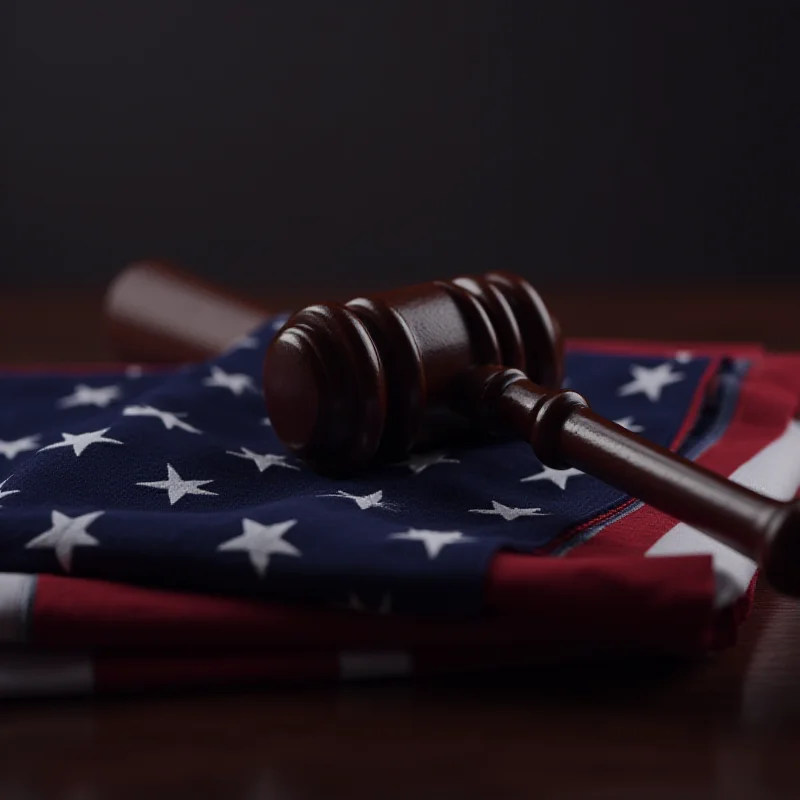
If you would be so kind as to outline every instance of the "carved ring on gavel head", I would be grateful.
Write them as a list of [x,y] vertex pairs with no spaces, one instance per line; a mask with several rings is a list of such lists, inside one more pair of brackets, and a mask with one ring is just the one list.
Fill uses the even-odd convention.
[[[458,419],[525,438],[543,463],[556,468],[575,467],[714,537],[759,562],[768,580],[779,590],[800,596],[800,504],[776,501],[745,488],[644,439],[591,412],[583,396],[561,389],[561,344],[558,326],[532,287],[523,278],[505,273],[490,273],[484,276],[435,282],[338,303],[312,305],[294,314],[273,339],[265,356],[264,395],[274,431],[289,449],[322,473],[343,474],[366,467],[373,459],[394,458],[429,440],[429,433]],[[113,286],[106,306],[114,330],[129,344],[133,333],[152,350],[160,335],[174,352],[209,355],[234,333],[245,334],[263,314],[256,306],[172,270],[162,274],[159,264],[147,263],[128,269]],[[225,335],[212,344],[214,319],[226,320]],[[153,306],[172,310],[169,321],[156,323]],[[192,320],[179,320],[178,308],[193,309]],[[141,314],[143,299],[151,310]]]
[[501,365],[523,371],[543,387],[559,387],[561,380],[561,344],[558,328],[535,291],[525,280],[512,275],[493,273],[480,277],[436,282],[357,299],[341,304],[312,305],[291,317],[267,350],[264,372],[265,399],[274,430],[288,448],[322,472],[341,473],[361,468],[374,459],[398,459],[417,445],[436,437],[435,427],[445,425],[446,412],[454,407],[459,381],[476,365]]

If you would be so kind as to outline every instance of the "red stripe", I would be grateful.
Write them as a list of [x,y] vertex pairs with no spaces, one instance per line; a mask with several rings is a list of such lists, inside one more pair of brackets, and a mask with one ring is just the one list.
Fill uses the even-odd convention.
[[686,652],[703,648],[708,619],[708,597],[713,588],[710,566],[704,559],[658,559],[624,558],[580,562],[503,554],[494,560],[489,575],[486,600],[494,613],[478,620],[415,618],[308,609],[236,599],[160,591],[105,582],[45,575],[40,577],[33,606],[32,642],[38,646],[60,649],[151,651],[288,651],[329,647],[349,648],[470,647],[532,642],[547,647],[560,647],[575,641],[661,648]]
[[496,557],[490,570],[487,591],[487,604],[503,613],[524,618],[526,626],[533,623],[539,632],[545,631],[556,637],[561,630],[566,638],[587,638],[591,640],[634,644],[685,652],[704,648],[707,640],[714,587],[711,559],[706,557],[647,559],[637,556],[591,560],[539,558],[503,554]]
[[53,648],[87,648],[165,651],[172,650],[250,650],[255,652],[318,649],[322,647],[360,647],[461,646],[480,641],[489,644],[515,641],[521,633],[519,622],[487,619],[472,621],[454,619],[446,621],[286,606],[258,601],[164,591],[84,579],[42,575],[39,579],[33,609],[32,638],[37,645]]

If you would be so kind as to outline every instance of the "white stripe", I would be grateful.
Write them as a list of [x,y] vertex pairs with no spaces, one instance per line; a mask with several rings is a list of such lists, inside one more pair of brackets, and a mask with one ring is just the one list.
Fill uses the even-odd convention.
[[340,675],[342,679],[347,680],[409,676],[412,672],[412,659],[410,653],[402,651],[365,652],[357,651],[340,652],[339,659]]
[[[712,554],[716,580],[716,593],[715,604],[718,609],[729,605],[746,592],[758,566],[752,560],[684,523],[680,523],[671,529],[649,549],[646,555],[651,556],[705,554]],[[747,462],[738,467],[729,477],[733,481],[777,500],[792,500],[800,486],[800,422],[792,421],[782,436],[771,443]]]
[[0,643],[19,643],[24,642],[27,626],[28,609],[35,589],[36,577],[31,575],[8,573],[0,573]]
[[29,654],[0,652],[0,698],[54,696],[81,694],[88,694],[92,692],[94,684],[93,666],[90,657],[81,655]]

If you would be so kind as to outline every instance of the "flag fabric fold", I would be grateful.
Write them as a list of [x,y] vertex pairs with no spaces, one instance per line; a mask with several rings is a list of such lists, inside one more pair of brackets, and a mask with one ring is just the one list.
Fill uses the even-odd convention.
[[[167,370],[132,366],[0,371],[0,695],[142,690],[154,688],[374,677],[487,669],[646,651],[692,656],[732,644],[750,601],[756,565],[729,548],[580,471],[544,468],[524,442],[485,439],[425,453],[341,481],[318,476],[286,451],[272,431],[260,390],[263,353],[278,321],[254,332],[217,359]],[[793,421],[800,401],[800,355],[769,353],[754,345],[572,341],[567,348],[565,385],[582,393],[599,413],[728,477],[777,498],[790,499],[800,487],[800,427]]]

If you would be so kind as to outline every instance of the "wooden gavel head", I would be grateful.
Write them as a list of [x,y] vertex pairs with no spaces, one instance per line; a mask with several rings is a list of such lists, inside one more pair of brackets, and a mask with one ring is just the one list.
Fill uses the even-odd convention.
[[559,388],[562,378],[562,345],[559,327],[532,286],[519,276],[494,271],[483,276],[432,282],[336,304],[312,305],[293,315],[278,333],[265,354],[264,391],[267,409],[275,432],[288,449],[320,471],[334,474],[358,469],[375,459],[397,459],[421,443],[435,439],[435,431],[447,428],[460,377],[481,364],[518,369],[542,387]]

